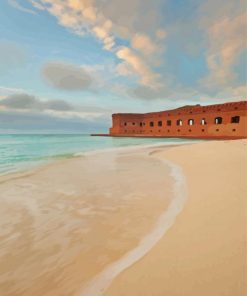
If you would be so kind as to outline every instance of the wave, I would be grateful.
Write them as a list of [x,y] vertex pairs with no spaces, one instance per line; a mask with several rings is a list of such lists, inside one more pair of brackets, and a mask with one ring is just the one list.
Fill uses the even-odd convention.
[[185,177],[180,167],[167,160],[160,160],[170,167],[171,171],[171,175],[174,179],[174,189],[173,187],[174,196],[168,208],[159,218],[154,229],[140,241],[138,246],[129,252],[124,256],[115,262],[105,269],[89,282],[75,295],[77,296],[101,296],[106,290],[117,276],[126,269],[138,261],[152,249],[155,245],[164,235],[168,230],[174,223],[177,216],[182,210],[186,201],[187,197],[186,182]]

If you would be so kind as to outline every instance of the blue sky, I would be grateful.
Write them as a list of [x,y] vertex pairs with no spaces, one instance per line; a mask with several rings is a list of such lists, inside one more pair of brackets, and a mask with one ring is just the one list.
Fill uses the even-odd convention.
[[[54,122],[60,122],[55,126],[59,130],[72,130],[91,131],[106,131],[111,123],[111,112],[146,112],[164,110],[190,104],[208,104],[242,100],[246,99],[246,6],[243,0],[232,1],[228,0],[223,1],[175,0],[106,0],[5,0],[0,3],[0,114],[1,132],[45,129],[54,128]],[[18,124],[12,125],[14,116]],[[42,124],[43,117],[46,123]]]

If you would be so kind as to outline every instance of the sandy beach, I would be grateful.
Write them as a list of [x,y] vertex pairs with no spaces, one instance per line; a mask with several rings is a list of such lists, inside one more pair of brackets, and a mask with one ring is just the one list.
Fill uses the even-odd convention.
[[8,296],[34,295],[39,296],[67,295],[97,296],[176,295],[246,296],[246,185],[247,171],[246,140],[212,141],[178,146],[125,149],[100,153],[95,153],[56,162],[33,171],[0,178],[0,196],[1,200],[0,217],[1,230],[0,269],[0,294]]
[[126,296],[147,295],[162,296],[166,295],[173,296],[189,296],[193,295],[218,296],[244,296],[247,292],[246,256],[247,252],[246,245],[246,226],[247,210],[246,206],[247,192],[247,140],[239,140],[235,141],[215,141],[173,148],[167,151],[157,151],[155,156],[168,159],[182,167],[187,181],[188,199],[183,210],[177,218],[175,223],[149,253],[138,262],[120,274],[104,295],[110,296],[122,295]]
[[0,178],[0,237],[1,241],[0,254],[0,295],[50,296],[57,295],[73,295],[82,289],[84,285],[109,265],[122,257],[137,246],[143,237],[153,229],[159,216],[165,211],[173,198],[173,179],[170,175],[170,169],[159,160],[148,155],[153,148],[125,148],[106,152],[92,153],[52,163],[28,172],[7,175]]

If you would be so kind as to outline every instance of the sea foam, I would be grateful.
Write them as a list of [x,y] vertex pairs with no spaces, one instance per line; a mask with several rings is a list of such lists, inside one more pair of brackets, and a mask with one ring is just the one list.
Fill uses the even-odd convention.
[[121,258],[106,268],[89,282],[85,285],[82,288],[75,296],[101,296],[106,290],[110,285],[115,278],[123,271],[138,261],[154,247],[157,242],[161,239],[168,230],[174,223],[176,218],[183,208],[187,198],[186,182],[185,177],[182,171],[182,168],[167,160],[162,160],[162,162],[170,167],[171,171],[169,172],[174,179],[174,185],[173,190],[174,196],[168,208],[159,218],[153,230],[140,241],[137,247],[132,250],[126,254]]

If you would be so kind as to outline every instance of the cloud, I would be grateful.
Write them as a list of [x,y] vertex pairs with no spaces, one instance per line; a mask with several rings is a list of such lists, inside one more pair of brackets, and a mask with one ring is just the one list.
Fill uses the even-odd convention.
[[69,118],[55,117],[51,114],[28,112],[17,112],[13,110],[0,111],[0,133],[19,132],[58,132],[81,133],[106,132],[110,124],[110,122],[104,117],[95,118],[93,121],[86,118],[81,118],[75,117]]
[[235,75],[233,71],[233,67],[240,53],[247,49],[247,45],[246,38],[243,37],[246,35],[246,26],[247,12],[234,16],[226,16],[221,19],[216,21],[209,27],[208,32],[209,44],[206,58],[208,66],[210,73],[208,77],[203,81],[205,85],[210,87],[215,84],[222,87],[226,86],[230,83],[235,80]]
[[143,34],[135,34],[133,38],[132,39],[132,47],[136,49],[136,50],[140,50],[142,52],[146,55],[154,54],[154,53],[158,52],[158,47],[147,35]]
[[82,68],[74,65],[68,64],[61,62],[49,62],[42,68],[42,75],[46,82],[50,85],[56,88],[69,91],[80,91],[88,89],[92,83],[92,79],[90,75]]
[[141,77],[141,83],[146,86],[150,85],[154,87],[155,85],[156,87],[156,81],[158,77],[158,74],[154,73],[146,64],[144,59],[143,59],[139,56],[132,50],[127,47],[123,47],[118,50],[116,54],[119,59],[124,60],[125,64],[121,67],[120,68],[118,67],[119,74],[122,74],[125,70],[127,75],[128,73],[132,74],[134,72],[133,71]]
[[23,93],[21,94],[14,94],[7,97],[1,100],[0,101],[0,106],[4,107],[8,109],[21,110],[25,110],[42,111],[46,110],[65,111],[70,111],[74,109],[71,105],[64,101],[60,100],[58,100],[42,101],[34,96]]
[[62,118],[79,118],[91,120],[102,117],[106,116],[110,116],[111,111],[104,108],[91,106],[75,106],[63,100],[42,100],[32,95],[24,93],[18,94],[13,94],[3,98],[0,101],[0,110],[6,110],[18,112],[23,113],[49,114],[51,116]]
[[14,8],[23,12],[31,14],[36,14],[35,11],[34,11],[23,6],[17,1],[19,0],[8,0],[8,3]]
[[[151,2],[147,0],[129,0],[125,1],[113,0],[103,2],[99,0],[67,0],[69,1],[56,0],[52,1],[48,0],[30,0],[34,6],[40,6],[58,19],[59,24],[71,30],[80,36],[85,34],[90,33],[98,39],[103,45],[104,49],[110,51],[119,58],[119,49],[117,43],[117,38],[126,39],[132,46],[125,46],[138,62],[139,66],[135,66],[132,58],[129,57],[124,59],[127,67],[129,67],[129,74],[135,76],[137,75],[140,83],[154,87],[160,75],[155,75],[151,65],[156,58],[153,55],[154,51],[158,55],[158,49],[162,48],[162,43],[160,43],[165,37],[165,31],[160,27],[161,19],[159,7],[162,1],[156,0]],[[122,76],[122,70],[118,73]],[[141,57],[145,54],[145,58]]]

